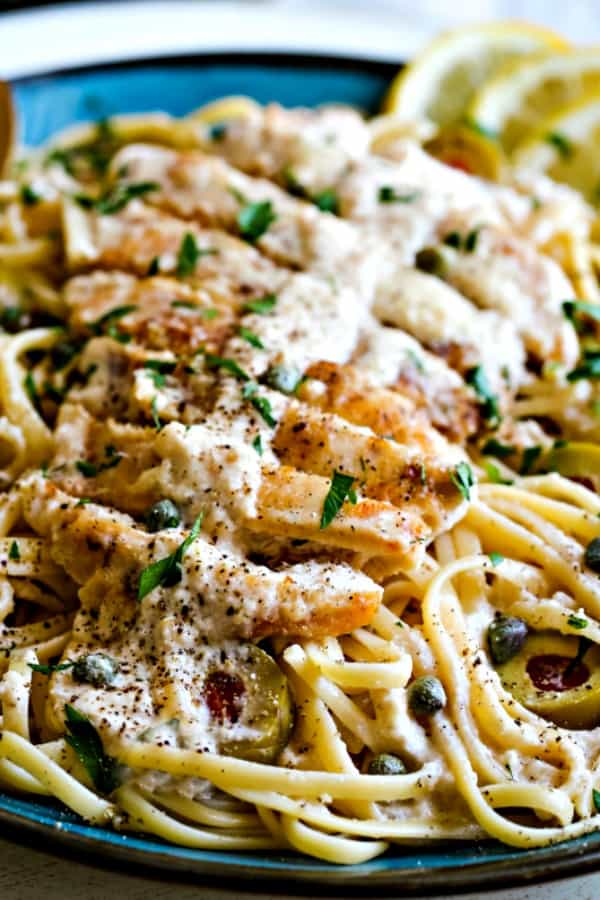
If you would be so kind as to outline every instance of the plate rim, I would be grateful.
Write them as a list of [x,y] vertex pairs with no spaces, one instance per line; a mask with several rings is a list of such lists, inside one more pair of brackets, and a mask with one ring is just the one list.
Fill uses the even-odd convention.
[[[351,866],[341,866],[318,870],[269,867],[240,862],[244,855],[239,850],[227,865],[215,860],[191,860],[169,854],[167,843],[164,852],[145,850],[113,841],[120,833],[106,829],[106,840],[48,824],[0,807],[0,837],[20,846],[31,846],[35,837],[47,838],[49,847],[35,847],[63,857],[82,849],[91,855],[93,864],[105,867],[133,864],[137,872],[146,866],[152,878],[170,874],[172,880],[183,881],[201,876],[216,877],[221,884],[229,883],[249,894],[265,889],[271,890],[275,882],[280,893],[290,896],[303,894],[310,885],[324,887],[338,895],[339,891],[364,892],[365,887],[377,894],[401,885],[404,896],[416,897],[430,895],[431,891],[443,889],[445,896],[459,895],[467,891],[493,888],[492,881],[501,879],[501,888],[539,884],[571,876],[581,876],[600,870],[600,846],[582,846],[571,841],[526,851],[515,859],[485,861],[459,866],[444,865],[436,868],[402,868],[392,865],[381,870],[364,873]],[[79,64],[19,75],[8,79],[10,84],[16,86],[73,76],[162,65],[171,68],[200,67],[215,64],[259,65],[274,68],[292,64],[298,67],[336,69],[351,72],[362,71],[391,78],[404,64],[400,61],[332,53],[242,50],[211,50],[179,53],[158,54]],[[538,849],[547,851],[542,858],[535,859]],[[0,797],[23,797],[0,791]]]

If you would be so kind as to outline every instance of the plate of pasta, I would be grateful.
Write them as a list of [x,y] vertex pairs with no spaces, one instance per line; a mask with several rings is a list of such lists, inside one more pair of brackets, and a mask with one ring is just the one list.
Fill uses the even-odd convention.
[[[505,26],[439,42],[397,77],[397,64],[290,55],[220,54],[109,65],[25,78],[0,92],[0,491],[0,822],[100,855],[169,870],[422,891],[536,879],[594,868],[600,858],[600,309],[598,223],[593,196],[570,186],[586,149],[555,131],[546,136],[554,161],[536,152],[507,96],[506,72],[534,68],[538,118],[531,133],[545,135],[541,58],[579,53],[534,27],[525,40]],[[460,111],[441,102],[476,41],[487,65],[483,90],[465,83]],[[594,65],[579,58],[559,64],[566,73]],[[520,73],[510,97],[525,91]]]

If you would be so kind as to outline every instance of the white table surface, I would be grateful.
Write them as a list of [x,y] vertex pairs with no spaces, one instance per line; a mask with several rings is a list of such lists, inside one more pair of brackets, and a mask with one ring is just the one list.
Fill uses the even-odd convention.
[[[545,0],[463,0],[459,5],[442,0],[264,0],[214,3],[209,0],[173,0],[169,2],[121,2],[91,3],[0,14],[0,75],[6,77],[97,61],[204,50],[265,49],[344,53],[392,60],[407,58],[430,37],[441,29],[470,21],[507,17],[528,18],[562,31],[572,40],[582,43],[600,43],[600,0],[582,0],[568,4]],[[146,873],[103,868],[16,844],[0,837],[0,900],[105,900],[109,898],[132,900],[232,900],[243,895],[243,891],[216,887],[213,879],[176,883],[161,875],[151,879]],[[503,890],[501,884],[485,895],[487,900],[600,900],[600,874],[543,885]],[[282,894],[251,894],[264,900],[278,900]],[[460,896],[474,900],[482,895],[469,894]],[[319,894],[307,891],[316,900]]]

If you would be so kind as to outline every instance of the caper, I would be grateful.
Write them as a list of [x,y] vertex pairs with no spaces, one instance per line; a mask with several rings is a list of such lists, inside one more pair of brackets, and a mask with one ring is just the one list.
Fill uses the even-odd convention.
[[296,390],[302,378],[302,374],[295,366],[281,364],[270,367],[265,374],[264,379],[267,385],[286,394],[293,394]]
[[425,247],[416,254],[415,265],[420,270],[438,277],[443,278],[447,270],[447,263],[442,251],[434,247]]
[[179,511],[175,504],[169,499],[164,499],[151,506],[146,512],[144,518],[145,523],[149,531],[153,532],[157,532],[165,529],[177,527],[180,523],[181,519]]
[[586,549],[584,559],[587,566],[595,572],[600,573],[600,537],[595,537],[588,545]]
[[74,679],[79,682],[92,684],[95,687],[99,687],[110,686],[114,682],[120,667],[119,661],[102,652],[98,652],[83,656],[75,661],[72,668],[72,674]]
[[374,757],[370,762],[368,766],[368,774],[373,775],[401,775],[406,774],[407,770],[405,765],[401,759],[393,754],[385,753],[381,753]]
[[415,715],[420,716],[425,716],[433,714],[445,707],[447,700],[445,691],[442,684],[439,679],[434,676],[426,675],[418,678],[413,681],[408,690],[408,700],[410,708]]
[[494,663],[499,664],[505,663],[521,651],[528,633],[527,624],[519,618],[500,615],[490,623],[487,634],[489,651]]

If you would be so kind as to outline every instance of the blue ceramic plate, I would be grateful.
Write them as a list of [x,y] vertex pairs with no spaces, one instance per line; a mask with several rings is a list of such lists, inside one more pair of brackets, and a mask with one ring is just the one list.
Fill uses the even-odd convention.
[[[400,889],[404,895],[439,891],[443,893],[528,882],[589,871],[600,865],[600,833],[560,845],[533,851],[517,851],[493,841],[393,849],[380,858],[359,866],[341,867],[294,854],[215,852],[179,848],[155,839],[120,834],[86,825],[81,819],[56,805],[0,794],[0,821],[7,836],[31,834],[38,841],[59,842],[82,854],[179,873],[235,878],[256,886],[258,881],[277,880],[279,890],[308,882],[371,893],[378,889]],[[354,104],[374,113],[398,64],[332,58],[238,53],[169,58],[64,71],[22,79],[13,85],[25,143],[36,145],[66,125],[119,113],[162,110],[179,116],[206,102],[228,94],[246,93],[261,102],[278,101],[285,105],[311,105],[334,101]]]

